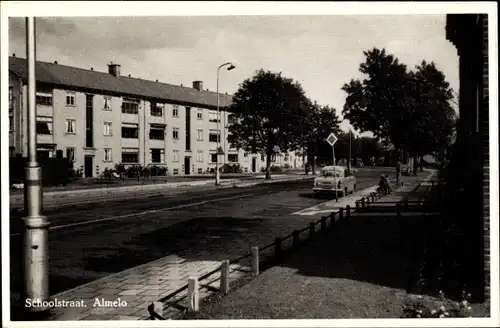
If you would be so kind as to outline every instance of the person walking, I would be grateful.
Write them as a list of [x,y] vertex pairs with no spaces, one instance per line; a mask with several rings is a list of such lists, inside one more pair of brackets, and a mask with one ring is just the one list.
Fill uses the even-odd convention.
[[384,179],[385,187],[386,190],[388,195],[389,194],[392,193],[392,186],[389,179],[388,175],[386,174]]
[[396,164],[396,185],[399,185],[401,177],[401,163],[399,159],[398,160]]

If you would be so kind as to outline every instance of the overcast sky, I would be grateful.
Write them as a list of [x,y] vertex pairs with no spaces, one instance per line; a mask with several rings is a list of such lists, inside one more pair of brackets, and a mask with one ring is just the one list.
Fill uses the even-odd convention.
[[[237,67],[231,71],[221,71],[220,92],[234,93],[242,81],[253,76],[256,70],[261,69],[282,72],[284,76],[300,81],[308,96],[321,104],[333,106],[340,115],[346,94],[340,88],[352,78],[360,77],[359,65],[363,60],[363,51],[374,47],[385,48],[411,68],[423,60],[432,61],[443,71],[454,90],[458,92],[458,58],[455,47],[445,38],[446,15],[419,16],[405,15],[375,16],[221,16],[202,17],[198,16],[145,17],[73,18],[66,17],[37,19],[37,59],[61,64],[107,72],[107,65],[111,60],[122,65],[122,74],[180,85],[191,86],[193,80],[202,80],[205,89],[216,90],[216,68],[223,63],[231,60]],[[25,58],[25,27],[23,18],[11,18],[9,22],[9,54]],[[345,129],[349,126],[345,121],[341,126]]]

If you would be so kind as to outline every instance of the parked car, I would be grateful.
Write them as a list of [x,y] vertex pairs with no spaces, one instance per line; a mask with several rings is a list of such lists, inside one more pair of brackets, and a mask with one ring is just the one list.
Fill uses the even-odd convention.
[[343,166],[325,166],[320,173],[320,177],[315,178],[313,188],[314,193],[337,193],[341,195],[346,195],[350,193],[354,193],[356,189],[356,177],[350,173],[347,167]]

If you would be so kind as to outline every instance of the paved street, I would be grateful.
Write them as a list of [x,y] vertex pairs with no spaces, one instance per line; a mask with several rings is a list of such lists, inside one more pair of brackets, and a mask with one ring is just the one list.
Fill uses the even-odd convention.
[[[52,295],[97,279],[173,254],[188,259],[202,257],[206,260],[220,261],[227,258],[228,245],[237,253],[246,253],[249,246],[264,237],[272,241],[273,236],[289,234],[293,229],[306,227],[311,217],[291,214],[329,200],[312,197],[311,180],[253,186],[249,188],[230,188],[213,191],[195,190],[175,195],[164,195],[141,197],[131,200],[79,205],[48,213],[52,226],[49,245],[50,255],[50,289]],[[20,291],[20,224],[13,224],[11,231],[11,289],[13,293]],[[380,174],[391,172],[386,169],[364,169],[356,173],[358,190],[372,186],[377,183]],[[12,222],[20,222],[20,218],[13,218]]]
[[[224,175],[218,188],[214,184],[214,179],[205,177],[192,178],[186,177],[175,179],[164,180],[154,183],[150,181],[139,184],[112,185],[108,187],[103,186],[96,188],[71,189],[61,190],[44,189],[43,197],[44,211],[48,211],[61,210],[61,207],[86,204],[88,207],[91,203],[114,200],[134,199],[138,197],[156,196],[161,195],[168,196],[184,192],[188,189],[198,188],[200,190],[206,190],[231,187],[234,185],[260,181],[264,181],[265,177],[263,174],[248,176],[236,175]],[[10,199],[10,204],[11,212],[22,211],[24,204],[24,195],[20,193],[15,194],[11,192]],[[273,180],[306,177],[304,174],[273,174]]]

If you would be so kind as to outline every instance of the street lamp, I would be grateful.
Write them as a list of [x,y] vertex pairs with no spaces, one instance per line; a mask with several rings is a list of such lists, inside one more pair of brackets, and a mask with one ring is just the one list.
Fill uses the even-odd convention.
[[[219,82],[219,73],[221,68],[225,66],[230,66],[226,69],[229,71],[235,68],[235,67],[230,61],[219,66],[217,70],[217,133],[218,131],[217,140],[217,147],[216,174],[216,179],[215,184],[220,185],[219,159],[220,151],[221,150],[220,143],[221,134],[220,131],[220,105]],[[224,139],[224,148],[226,148],[226,143]],[[226,152],[224,150],[224,157]]]
[[352,162],[351,155],[351,145],[352,131],[353,130],[349,129],[349,155],[348,168],[348,172],[351,173],[351,160]]
[[36,154],[36,88],[35,67],[36,58],[35,40],[35,17],[26,17],[26,41],[27,69],[28,73],[27,80],[28,94],[27,98],[28,116],[27,122],[28,128],[28,161],[25,169],[24,202],[25,215],[24,219],[23,250],[22,257],[24,282],[21,301],[23,306],[25,299],[40,301],[40,306],[27,308],[27,312],[42,312],[51,309],[46,304],[49,299],[48,270],[48,235],[49,223],[46,216],[42,215],[43,200],[42,191],[42,171],[37,161]]

